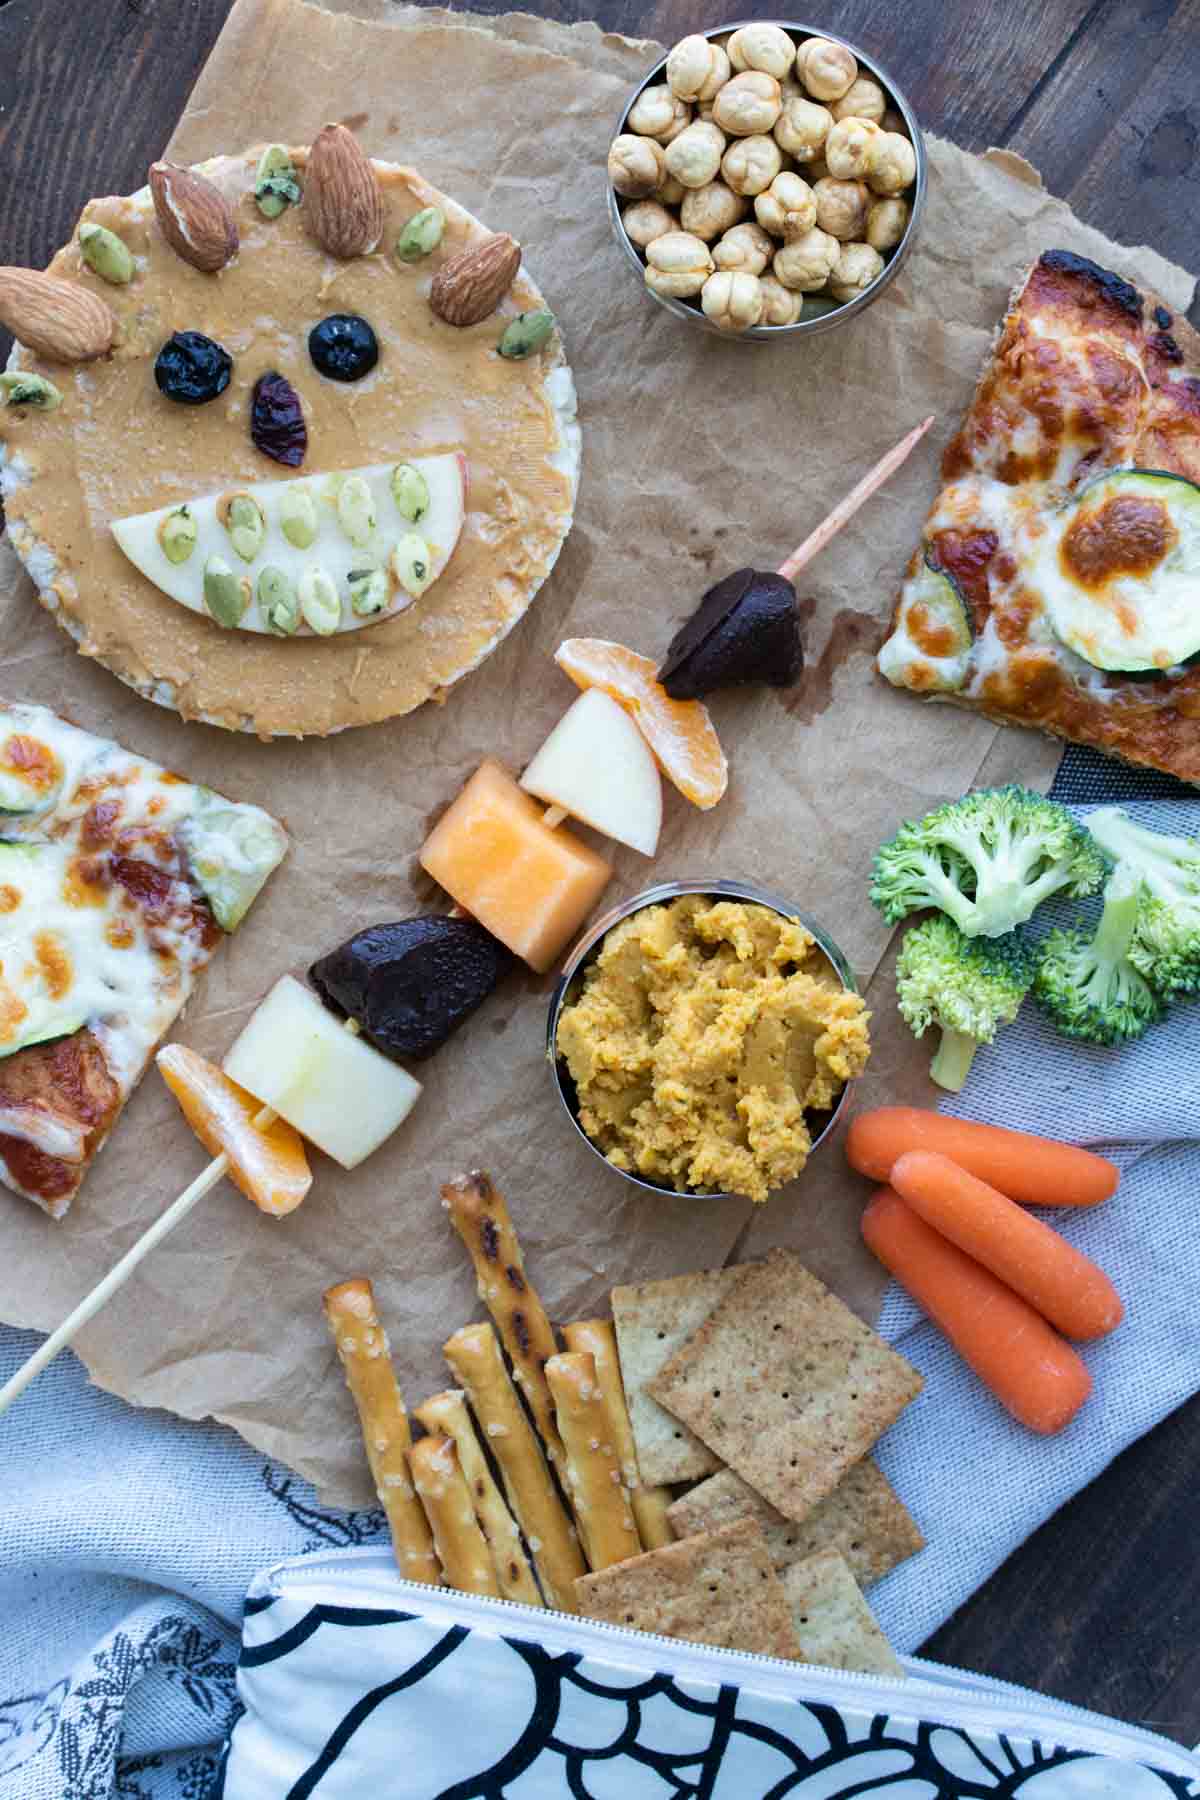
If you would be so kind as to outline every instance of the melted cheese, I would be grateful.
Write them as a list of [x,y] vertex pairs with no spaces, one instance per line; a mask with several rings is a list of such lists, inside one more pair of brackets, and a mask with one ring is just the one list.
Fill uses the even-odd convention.
[[193,964],[197,933],[191,891],[185,882],[177,883],[179,904],[151,936],[143,911],[116,881],[95,890],[96,896],[80,903],[72,867],[76,855],[68,843],[0,844],[0,872],[6,889],[20,898],[0,919],[0,1054],[7,1054],[27,1044],[69,1034],[88,1024],[105,1023],[112,1034],[118,1082],[136,1073],[160,1033],[162,1019],[175,1011],[182,980]]
[[[188,828],[194,825],[210,862],[221,866],[222,843],[237,851],[229,858],[233,876],[247,881],[247,843],[258,846],[257,889],[287,848],[281,828],[259,808],[215,800],[209,792],[64,721],[43,707],[12,705],[0,713],[0,767],[13,736],[41,747],[61,775],[49,810],[3,818],[0,846],[0,1059],[23,1046],[90,1027],[123,1094],[133,1087],[151,1051],[189,997],[196,972],[210,957],[214,933],[204,905],[204,882],[189,859]],[[148,863],[157,872],[152,906],[140,903],[137,880],[122,883],[121,871]],[[16,1127],[0,1105],[0,1131]],[[40,1136],[35,1140],[51,1154],[63,1153]]]

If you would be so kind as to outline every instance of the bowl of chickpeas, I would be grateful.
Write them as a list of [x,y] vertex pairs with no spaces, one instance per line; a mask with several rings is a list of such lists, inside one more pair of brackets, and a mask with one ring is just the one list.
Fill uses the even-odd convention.
[[646,76],[623,110],[608,156],[608,206],[616,239],[651,297],[679,317],[710,331],[754,342],[814,334],[844,323],[873,303],[896,276],[914,241],[925,202],[928,164],[920,131],[906,98],[874,59],[835,35],[792,21],[747,21],[684,37]]

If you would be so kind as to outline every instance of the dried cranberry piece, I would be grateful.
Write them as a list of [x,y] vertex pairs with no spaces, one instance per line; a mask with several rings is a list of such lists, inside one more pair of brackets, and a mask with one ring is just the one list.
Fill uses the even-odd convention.
[[299,397],[290,382],[278,371],[269,371],[260,377],[254,387],[250,423],[251,437],[257,449],[270,458],[289,467],[298,467],[303,461],[307,448],[307,429]]

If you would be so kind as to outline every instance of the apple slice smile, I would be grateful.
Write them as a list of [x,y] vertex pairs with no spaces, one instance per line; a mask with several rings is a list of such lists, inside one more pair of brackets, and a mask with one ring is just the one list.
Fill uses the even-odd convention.
[[[235,629],[261,633],[269,632],[260,604],[257,581],[264,568],[280,571],[296,589],[307,570],[322,569],[330,579],[341,603],[334,635],[374,625],[405,610],[440,577],[455,550],[466,516],[468,468],[464,454],[452,452],[274,481],[244,484],[111,522],[113,537],[128,560],[162,592],[190,610],[211,618],[204,596],[204,568],[214,556],[240,581],[248,583],[249,602]],[[254,500],[265,518],[265,532],[251,559],[239,555],[222,520],[227,501],[237,494]],[[352,476],[361,477],[369,487],[374,509],[374,528],[352,540],[340,521],[337,500],[339,486]],[[309,494],[318,524],[314,540],[302,549],[288,539],[281,526],[281,501],[299,489]],[[428,491],[428,504],[415,521],[400,511],[392,492],[392,473],[402,461],[421,475]],[[353,611],[348,575],[373,568],[385,571],[388,594],[380,610],[365,616]],[[159,532],[165,520],[185,509],[196,530],[195,543],[183,561],[173,562],[165,554]],[[404,584],[404,576],[392,561],[392,552],[413,538],[420,540],[422,579],[415,592]],[[311,635],[309,624],[301,622],[296,635]]]

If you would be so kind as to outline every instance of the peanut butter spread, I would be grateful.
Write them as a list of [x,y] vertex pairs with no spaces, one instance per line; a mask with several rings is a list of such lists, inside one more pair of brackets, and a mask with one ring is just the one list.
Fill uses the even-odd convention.
[[598,955],[586,970],[580,994],[560,1014],[556,1045],[576,1084],[580,1125],[616,1167],[675,1190],[738,1193],[760,1202],[803,1170],[812,1143],[810,1114],[828,1112],[848,1081],[862,1072],[869,1054],[868,1015],[861,997],[847,990],[804,926],[759,905],[689,896],[639,910],[607,932]]
[[[108,286],[86,266],[74,241],[55,256],[50,271],[96,291],[118,318],[117,347],[103,360],[67,368],[20,353],[20,366],[46,374],[64,393],[57,412],[3,411],[4,492],[12,538],[48,606],[83,651],[143,693],[191,717],[268,736],[325,734],[401,715],[436,697],[479,662],[522,615],[551,568],[571,524],[577,453],[569,423],[571,386],[556,339],[524,361],[500,358],[496,347],[506,319],[543,303],[523,271],[495,315],[470,328],[453,327],[435,316],[427,300],[433,275],[447,260],[489,235],[477,221],[410,170],[376,163],[386,208],[383,237],[373,254],[341,263],[308,236],[299,207],[267,221],[253,203],[256,152],[203,165],[235,209],[241,249],[219,274],[202,274],[177,256],[161,234],[147,194],[93,200],[82,216],[120,234],[138,263],[130,286]],[[363,464],[461,450],[469,462],[468,512],[462,535],[445,573],[409,610],[366,630],[329,638],[278,639],[230,630],[179,606],[130,565],[110,535],[110,521],[205,493],[285,473],[250,441],[249,403],[256,378],[272,368],[286,376],[301,396],[309,445],[299,477],[314,477]],[[153,362],[175,331],[202,331],[235,359],[230,386],[207,405],[180,405],[158,393]],[[373,372],[351,385],[318,374],[307,351],[310,329],[330,312],[361,313],[377,333],[381,354]],[[447,223],[441,245],[418,265],[399,263],[392,250],[406,219],[430,204],[442,207]],[[292,156],[303,175],[305,151]]]

